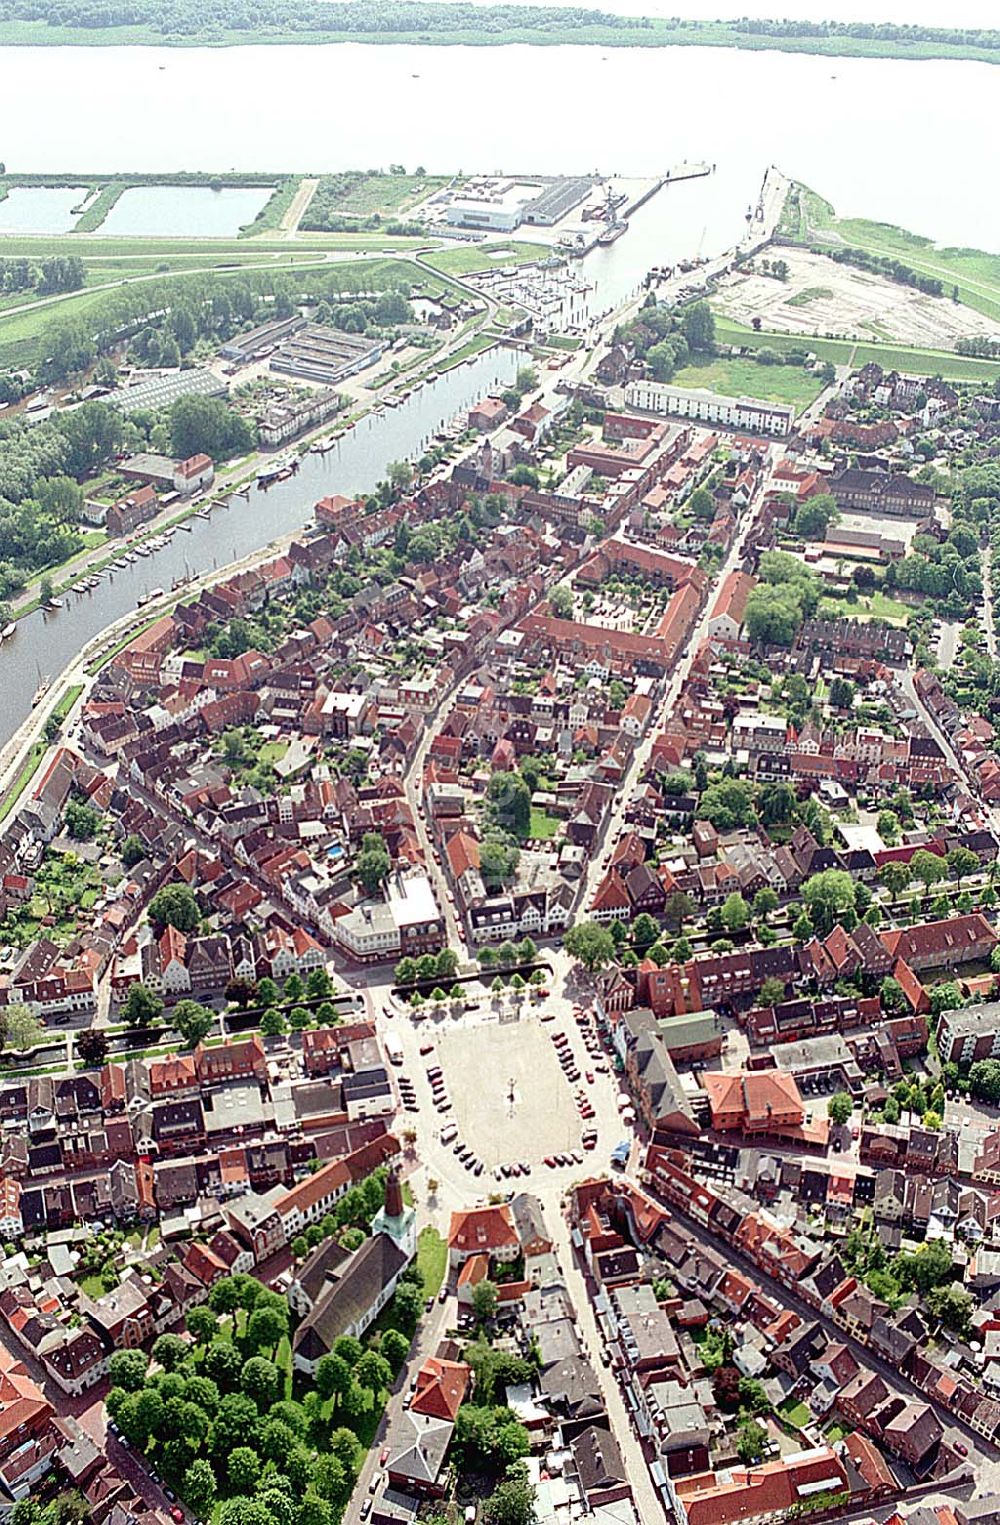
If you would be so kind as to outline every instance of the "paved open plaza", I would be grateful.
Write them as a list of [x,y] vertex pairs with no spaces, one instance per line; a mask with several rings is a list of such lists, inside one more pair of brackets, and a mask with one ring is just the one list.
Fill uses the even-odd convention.
[[561,1070],[550,1038],[553,1025],[540,1023],[537,1017],[526,1013],[523,1019],[454,1029],[441,1034],[437,1047],[459,1133],[488,1167],[521,1158],[533,1163],[549,1153],[579,1148],[581,1124],[570,1087]]

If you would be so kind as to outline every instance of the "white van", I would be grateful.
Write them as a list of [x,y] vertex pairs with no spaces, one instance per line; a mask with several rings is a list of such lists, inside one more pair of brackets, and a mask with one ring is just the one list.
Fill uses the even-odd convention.
[[440,1141],[442,1145],[447,1145],[454,1141],[458,1133],[457,1125],[454,1123],[448,1123],[442,1130],[440,1137]]
[[401,1067],[403,1060],[403,1051],[401,1041],[394,1032],[388,1032],[383,1035],[383,1044],[387,1056],[392,1064]]

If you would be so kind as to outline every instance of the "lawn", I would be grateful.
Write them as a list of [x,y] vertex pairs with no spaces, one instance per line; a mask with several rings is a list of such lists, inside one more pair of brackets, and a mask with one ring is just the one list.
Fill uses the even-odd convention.
[[80,1289],[89,1297],[93,1299],[100,1299],[106,1291],[101,1273],[97,1272],[89,1275],[79,1282]]
[[0,823],[8,816],[33,778],[47,750],[47,743],[38,740],[32,747],[20,771],[13,782],[0,799]]
[[49,718],[61,722],[68,716],[84,689],[84,684],[80,683],[72,686],[65,692],[53,709]]
[[[750,349],[765,347],[782,352],[805,345],[810,352],[835,364],[848,364],[859,367],[872,360],[886,368],[927,375],[939,375],[948,379],[977,381],[989,386],[1000,374],[1000,362],[965,357],[946,351],[911,348],[879,343],[858,343],[767,331],[755,331],[716,313],[716,338],[718,342]],[[679,384],[680,376],[673,378]]]
[[293,1381],[292,1352],[290,1338],[285,1335],[279,1343],[274,1358],[275,1363],[283,1380],[283,1397],[289,1400],[292,1396]]
[[298,234],[293,242],[267,234],[248,245],[245,239],[129,237],[109,237],[98,234],[66,244],[73,235],[0,234],[3,255],[21,255],[37,260],[68,252],[81,255],[87,267],[111,264],[120,271],[123,264],[145,272],[162,272],[167,268],[191,268],[191,260],[210,265],[217,261],[250,265],[307,261],[317,253],[333,249],[414,248],[414,238],[375,231]]
[[788,1423],[799,1429],[812,1422],[812,1413],[804,1402],[786,1399],[779,1405],[778,1412]]
[[849,603],[843,599],[828,597],[821,599],[817,613],[820,618],[848,618],[863,622],[872,619],[883,620],[893,624],[905,625],[911,611],[910,607],[889,597],[879,590],[869,596],[859,597],[856,603]]
[[[424,263],[445,274],[466,275],[489,270],[493,270],[548,258],[552,252],[548,246],[526,242],[494,243],[464,246],[429,253],[424,258]],[[493,257],[503,250],[503,258]]]
[[768,402],[790,404],[800,411],[811,403],[822,389],[822,383],[816,375],[798,366],[776,365],[762,365],[749,358],[720,356],[710,359],[693,361],[673,376],[672,384],[688,388],[701,388],[729,396],[749,396]]
[[490,348],[496,343],[496,339],[488,333],[481,333],[473,336],[446,358],[438,368],[439,373],[444,373]]
[[545,810],[532,806],[530,816],[529,837],[537,840],[550,838],[556,835],[563,824],[560,819],[549,814]]
[[911,607],[886,595],[880,591],[876,591],[870,596],[860,601],[867,605],[872,618],[880,618],[894,622],[905,623],[911,612]]
[[423,1281],[423,1290],[425,1298],[437,1295],[444,1280],[447,1268],[448,1254],[446,1242],[434,1228],[429,1225],[422,1229],[418,1237],[417,1256],[417,1266]]
[[288,743],[279,741],[266,742],[260,749],[258,756],[258,761],[271,766],[282,759],[288,751]]
[[806,306],[816,300],[824,300],[833,298],[834,292],[828,287],[817,286],[806,288],[790,297],[785,305],[792,306]]

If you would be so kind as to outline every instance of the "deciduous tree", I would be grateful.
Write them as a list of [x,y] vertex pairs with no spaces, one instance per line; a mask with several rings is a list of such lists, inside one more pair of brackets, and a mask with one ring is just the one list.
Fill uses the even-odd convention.
[[570,928],[563,938],[565,948],[571,955],[579,960],[589,972],[593,972],[610,962],[614,958],[615,947],[610,932],[596,922],[581,922]]
[[194,1047],[205,1038],[212,1029],[215,1019],[213,1012],[197,1001],[186,999],[178,1002],[172,1010],[170,1020],[174,1028],[188,1047]]
[[496,1285],[491,1281],[487,1279],[478,1283],[473,1287],[472,1296],[472,1308],[475,1315],[480,1324],[488,1323],[495,1315],[498,1302],[498,1290]]
[[261,1471],[261,1461],[255,1450],[247,1446],[239,1446],[231,1451],[227,1463],[227,1474],[230,1486],[236,1493],[249,1494],[257,1487]]
[[842,1125],[847,1122],[853,1111],[853,1102],[848,1092],[838,1091],[831,1096],[827,1103],[827,1112],[830,1119],[835,1124]]
[[156,1022],[163,1011],[163,1000],[140,981],[129,987],[128,993],[122,1009],[122,1015],[127,1025],[135,1027],[147,1027]]
[[192,1462],[185,1472],[181,1487],[182,1497],[195,1517],[207,1519],[213,1507],[217,1494],[217,1482],[215,1474],[209,1462],[202,1457]]
[[184,933],[194,932],[200,923],[201,918],[197,900],[192,890],[185,884],[164,886],[150,901],[148,909],[149,918],[156,926],[163,927],[169,925]]

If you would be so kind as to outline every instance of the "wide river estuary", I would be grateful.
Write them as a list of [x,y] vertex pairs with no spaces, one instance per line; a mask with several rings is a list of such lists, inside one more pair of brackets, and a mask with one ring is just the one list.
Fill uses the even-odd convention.
[[[208,49],[4,49],[4,155],[9,172],[221,170],[325,171],[402,163],[438,171],[655,175],[688,159],[715,164],[714,175],[663,191],[634,217],[628,235],[583,263],[606,305],[623,297],[649,267],[698,252],[712,254],[734,244],[769,163],[824,194],[842,214],[878,218],[953,245],[1000,249],[996,107],[1000,69],[986,64],[829,58],[707,49],[489,48],[343,45]],[[514,355],[498,351],[426,388],[394,413],[361,425],[331,456],[309,458],[301,474],[267,494],[254,493],[174,538],[170,546],[49,617],[31,615],[0,651],[0,745],[24,719],[40,672],[55,674],[147,587],[168,587],[176,575],[246,555],[308,521],[318,495],[370,489],[391,460],[413,454],[439,423],[513,370]],[[39,130],[39,102],[45,102],[45,131]]]

